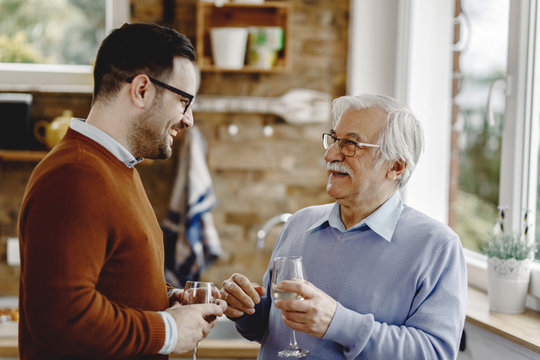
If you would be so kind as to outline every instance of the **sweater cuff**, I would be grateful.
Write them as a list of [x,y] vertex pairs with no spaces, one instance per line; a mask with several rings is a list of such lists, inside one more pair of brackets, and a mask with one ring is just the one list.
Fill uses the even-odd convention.
[[165,324],[165,341],[162,347],[158,353],[163,355],[167,355],[173,352],[176,345],[177,339],[177,329],[176,324],[173,317],[169,313],[162,311],[158,312],[161,316]]
[[372,314],[360,314],[344,307],[339,302],[336,311],[328,328],[322,339],[332,341],[340,344],[346,349],[350,351],[354,348],[359,349],[363,349],[367,343],[371,335],[374,319]]
[[156,354],[162,349],[165,342],[166,334],[166,326],[162,317],[158,312],[153,312],[149,311],[145,313],[147,313],[150,321],[150,334],[149,353]]

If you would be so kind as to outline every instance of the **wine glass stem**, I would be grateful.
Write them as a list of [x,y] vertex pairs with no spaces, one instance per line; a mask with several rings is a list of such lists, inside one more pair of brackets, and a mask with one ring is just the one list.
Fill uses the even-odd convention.
[[193,348],[192,360],[197,360],[197,352],[198,348],[198,344],[199,343],[195,344],[194,349]]
[[289,344],[290,349],[298,349],[298,347],[296,339],[295,330],[292,330],[292,334],[291,338],[290,345]]

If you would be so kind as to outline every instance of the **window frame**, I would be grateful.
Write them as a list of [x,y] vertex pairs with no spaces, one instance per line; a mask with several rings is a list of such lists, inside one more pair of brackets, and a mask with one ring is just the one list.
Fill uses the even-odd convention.
[[[540,16],[538,0],[525,0],[523,1],[510,1],[507,73],[505,80],[505,89],[506,101],[502,139],[499,196],[499,204],[508,208],[505,219],[505,229],[524,232],[523,209],[529,209],[528,220],[535,222],[536,213],[539,131],[538,121],[540,117],[540,86],[534,84],[540,84]],[[469,285],[482,289],[487,291],[488,284],[487,267],[487,256],[464,248],[467,264]],[[533,261],[527,307],[540,311],[540,261]],[[528,231],[529,240],[534,242],[534,231]]]
[[[535,222],[536,216],[536,211],[539,134],[540,106],[540,84],[540,70],[540,13],[538,0],[528,0],[524,1],[510,1],[510,10],[508,64],[506,86],[506,107],[504,124],[501,157],[501,169],[499,194],[500,204],[509,207],[505,228],[523,232],[524,228],[523,216],[524,209],[528,209],[528,220]],[[534,261],[529,290],[528,306],[536,310],[540,310],[540,261]],[[535,231],[528,231],[529,241],[534,241]]]
[[[92,69],[91,65],[44,64],[0,63],[0,91],[26,91],[49,92],[67,92],[92,93],[93,89]],[[106,0],[106,32],[108,34],[113,29],[129,21],[129,0]]]
[[[348,95],[363,92],[387,93],[407,103],[427,125],[424,130],[426,140],[435,138],[441,140],[436,144],[426,143],[426,150],[405,191],[405,201],[418,209],[443,222],[448,222],[448,216],[444,216],[449,202],[449,170],[438,171],[442,163],[450,167],[450,157],[451,117],[445,99],[451,99],[452,67],[445,63],[445,56],[450,57],[452,53],[453,15],[455,0],[404,0],[397,3],[390,0],[359,2],[351,0],[350,40],[348,70]],[[538,122],[540,118],[538,102],[531,92],[532,83],[538,83],[540,54],[539,36],[529,36],[529,27],[539,34],[536,16],[540,0],[512,1],[511,18],[512,33],[509,33],[509,43],[516,48],[509,48],[510,75],[507,90],[509,101],[521,100],[506,105],[505,119],[522,119],[519,123],[505,120],[504,168],[516,166],[517,171],[509,171],[499,188],[504,190],[502,201],[517,209],[511,217],[512,226],[507,222],[507,228],[519,229],[521,225],[521,203],[526,204],[533,211],[528,219],[534,219],[536,191],[536,184],[537,164],[530,160],[538,158]],[[487,291],[487,256],[464,248],[470,285]],[[540,261],[534,261],[527,307],[540,311]],[[381,24],[397,24],[397,31],[389,31],[372,27]],[[536,145],[525,148],[516,146],[524,143],[524,138]],[[361,49],[370,49],[370,57],[362,56]],[[436,59],[426,66],[421,66],[423,59]],[[539,50],[535,65],[532,47]],[[425,200],[425,194],[444,196]],[[383,59],[375,64],[367,62],[371,58]],[[433,110],[427,107],[427,103],[436,108],[435,117]],[[384,42],[388,47],[372,46]],[[536,78],[526,78],[531,72]],[[522,169],[528,169],[528,174],[522,174]],[[528,99],[523,95],[529,90]],[[432,36],[440,36],[437,42]],[[507,172],[501,166],[501,173]],[[439,67],[431,67],[435,62]],[[517,178],[511,175],[519,173]]]

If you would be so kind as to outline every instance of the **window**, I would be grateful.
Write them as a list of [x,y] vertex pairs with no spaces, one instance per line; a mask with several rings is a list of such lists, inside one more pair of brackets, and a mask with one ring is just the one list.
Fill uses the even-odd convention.
[[0,61],[12,63],[38,63],[91,65],[100,42],[105,37],[105,0],[68,1],[50,0],[46,2],[26,1],[10,1],[4,0],[0,14]]
[[[499,80],[490,86],[495,90],[497,84],[504,84],[492,93],[503,94],[504,107],[494,95],[491,104],[494,111],[493,126],[483,129],[488,134],[480,136],[481,142],[485,144],[478,152],[471,152],[470,157],[478,156],[484,160],[484,167],[491,157],[501,159],[493,162],[493,168],[500,166],[491,176],[485,177],[481,183],[483,189],[478,188],[473,195],[478,198],[484,195],[483,191],[497,183],[498,201],[488,201],[489,206],[476,209],[477,213],[486,211],[492,219],[489,223],[494,224],[495,205],[505,209],[504,227],[506,231],[526,233],[531,241],[535,241],[540,245],[539,218],[540,180],[538,176],[539,159],[540,91],[539,73],[540,69],[539,3],[535,0],[513,1],[502,0],[492,1],[467,1],[462,2],[465,12],[469,11],[472,3],[482,7],[481,12],[483,16],[495,11],[500,14],[500,23],[504,23],[502,14],[508,9],[507,22],[507,49],[504,54],[507,59],[504,72],[500,73],[502,62],[490,78]],[[475,256],[469,256],[469,282],[483,287],[487,284],[478,281],[478,269],[485,268],[485,260],[483,265],[475,260]],[[536,298],[540,298],[540,261],[533,266],[530,291]],[[488,42],[490,47],[474,59],[481,59],[505,38],[504,34],[498,34]],[[465,246],[475,250],[476,243],[480,238],[474,239],[472,243],[468,243],[467,234],[462,232]],[[460,173],[460,186],[467,187],[466,181],[475,182],[474,177],[467,178]],[[465,142],[462,148],[464,155],[463,163],[468,164],[466,149],[473,148]],[[467,99],[464,95],[459,107],[464,108]],[[483,166],[477,166],[475,177],[479,176]],[[463,127],[463,133],[467,136],[470,129]],[[489,123],[489,116],[483,113],[482,117]],[[482,217],[468,212],[464,216]],[[487,156],[481,150],[487,150],[493,152]],[[482,228],[482,221],[476,221],[477,227]],[[459,207],[457,211],[467,211],[466,207]],[[464,68],[464,80],[467,74]],[[540,253],[535,256],[540,260]],[[532,306],[539,310],[537,304]],[[465,52],[463,61],[466,64]],[[460,223],[456,227],[459,232]],[[488,231],[492,229],[486,225]],[[493,6],[499,9],[494,11]],[[492,19],[491,23],[497,22]]]
[[[457,145],[459,166],[451,176],[458,178],[458,187],[451,204],[451,212],[455,218],[450,224],[459,235],[465,248],[478,252],[488,233],[492,231],[497,219],[499,202],[499,184],[502,134],[505,105],[504,85],[507,63],[509,8],[509,0],[462,0],[460,16],[461,38],[454,48],[460,54],[454,67],[458,85],[454,100],[458,110],[455,114],[454,122],[458,135]],[[489,102],[491,109],[486,109]]]
[[25,0],[0,0],[0,91],[69,91],[92,92],[91,69],[98,47],[102,40],[111,29],[129,21],[129,0],[53,0],[45,2]]
[[[536,254],[536,259],[540,260],[540,173],[537,178],[536,187],[537,198],[536,205],[536,218],[534,230],[535,238],[537,242],[539,250]],[[540,168],[540,157],[537,156],[538,160],[537,167],[537,169]],[[537,149],[538,152],[540,152],[540,149]],[[540,148],[540,141],[538,145]]]
[[[428,0],[405,0],[397,2],[387,1],[351,2],[351,43],[349,57],[349,93],[370,92],[386,93],[406,102],[423,122],[426,142],[426,147],[419,164],[407,187],[404,199],[410,205],[443,222],[448,221],[462,236],[468,266],[469,284],[487,289],[486,258],[478,252],[482,240],[496,224],[498,205],[506,206],[505,229],[525,231],[524,217],[527,212],[528,235],[540,242],[540,179],[538,172],[540,109],[540,47],[539,0],[442,0],[435,2]],[[460,47],[461,59],[456,63],[457,52],[452,52],[452,17],[459,15],[461,4],[467,14],[459,16],[472,26],[462,25]],[[536,299],[529,304],[540,311],[540,260],[533,265],[530,292]],[[486,109],[490,87],[493,125],[489,125]],[[397,24],[397,32],[388,26],[384,29],[374,28],[380,24]],[[471,221],[464,229],[456,219],[456,214],[461,217],[460,222]],[[461,81],[451,90],[452,75]],[[488,46],[478,50],[476,44],[479,40]],[[457,150],[462,158],[451,163]],[[472,164],[478,154],[483,161],[479,164]],[[365,62],[375,58],[378,62],[374,64]],[[459,179],[458,194],[454,190]],[[450,167],[453,177],[446,174]],[[471,202],[474,210],[466,209]],[[369,49],[369,56],[364,55],[365,49]],[[459,132],[457,139],[453,132]]]
[[459,121],[461,132],[460,142],[459,193],[453,207],[457,214],[455,229],[460,234],[464,246],[474,251],[479,251],[481,244],[487,233],[493,229],[499,210],[505,211],[505,229],[527,233],[531,238],[538,234],[536,241],[540,240],[538,212],[540,181],[537,176],[539,143],[538,139],[539,107],[536,55],[538,50],[536,29],[538,13],[536,1],[527,1],[511,4],[509,0],[467,0],[461,2],[461,17],[467,19],[463,32],[468,44],[459,57],[459,72],[461,80],[461,89],[455,100],[460,109]]

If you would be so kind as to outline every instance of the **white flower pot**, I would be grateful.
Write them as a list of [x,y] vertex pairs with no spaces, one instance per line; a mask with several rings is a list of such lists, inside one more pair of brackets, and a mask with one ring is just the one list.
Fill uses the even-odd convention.
[[488,256],[488,294],[490,310],[505,313],[520,313],[525,311],[525,303],[528,290],[532,259],[520,260],[511,259],[505,260]]

